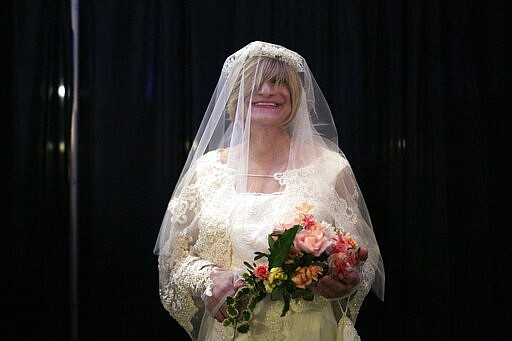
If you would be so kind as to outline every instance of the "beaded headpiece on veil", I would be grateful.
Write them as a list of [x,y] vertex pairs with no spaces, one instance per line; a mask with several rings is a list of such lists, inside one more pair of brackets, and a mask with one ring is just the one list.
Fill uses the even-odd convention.
[[245,59],[249,57],[260,56],[278,59],[283,61],[297,70],[297,72],[304,72],[304,59],[297,53],[279,45],[258,41],[254,41],[244,47],[227,58],[223,66],[222,73],[229,76],[234,64],[241,58]]

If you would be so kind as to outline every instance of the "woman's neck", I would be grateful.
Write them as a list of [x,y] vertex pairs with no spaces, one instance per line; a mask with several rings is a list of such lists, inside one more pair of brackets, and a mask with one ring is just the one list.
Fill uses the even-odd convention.
[[285,169],[288,163],[291,139],[283,129],[274,127],[263,127],[260,129],[251,129],[250,143],[249,148],[249,172],[259,174],[272,174]]

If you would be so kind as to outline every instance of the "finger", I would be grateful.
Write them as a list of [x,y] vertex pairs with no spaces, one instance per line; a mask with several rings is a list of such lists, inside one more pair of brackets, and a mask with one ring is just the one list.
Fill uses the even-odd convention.
[[216,314],[215,315],[216,320],[220,322],[222,322],[227,316],[227,308],[226,304],[223,304],[218,310]]
[[340,292],[344,292],[348,289],[347,288],[351,286],[351,284],[331,277],[326,277],[325,284],[333,291],[338,293]]
[[329,276],[327,276],[323,278],[322,287],[328,298],[336,298],[345,295],[345,294],[349,289],[350,291],[349,286]]
[[325,279],[324,284],[331,295],[333,299],[334,298],[345,296],[351,292],[353,288],[353,284],[348,284],[346,283],[327,276]]
[[320,280],[317,285],[317,290],[319,294],[326,298],[334,298],[336,297],[336,293],[325,283],[325,280]]
[[346,275],[341,280],[344,284],[351,285],[355,285],[359,283],[360,279],[359,275],[357,271],[351,271]]
[[240,279],[235,282],[233,287],[236,293],[237,290],[245,285],[245,281],[244,281]]
[[218,314],[219,313],[220,314],[219,318],[220,318],[219,322],[221,322],[228,317],[227,308],[226,304],[223,304],[219,310]]
[[225,318],[225,316],[221,313],[220,309],[215,316],[215,319],[219,322],[223,322]]
[[368,256],[368,249],[364,247],[359,248],[358,259],[361,262],[365,262],[367,260]]

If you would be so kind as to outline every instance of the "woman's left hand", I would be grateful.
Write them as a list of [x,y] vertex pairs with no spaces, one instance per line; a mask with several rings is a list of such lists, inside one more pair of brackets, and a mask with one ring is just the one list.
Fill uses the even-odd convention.
[[[353,290],[360,282],[360,277],[358,271],[352,271],[347,274],[342,280],[337,279],[331,276],[325,276],[320,279],[317,283],[317,292],[324,297],[330,299],[339,298],[350,294]],[[362,247],[359,251],[358,256],[358,261],[362,263],[367,260],[368,254],[368,250]]]

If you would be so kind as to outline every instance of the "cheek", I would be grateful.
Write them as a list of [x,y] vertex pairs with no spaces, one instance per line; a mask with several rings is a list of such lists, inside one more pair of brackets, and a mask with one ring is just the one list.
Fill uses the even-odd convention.
[[283,92],[283,96],[286,100],[287,106],[291,108],[292,105],[291,100],[291,95],[289,90],[287,88],[286,91]]

